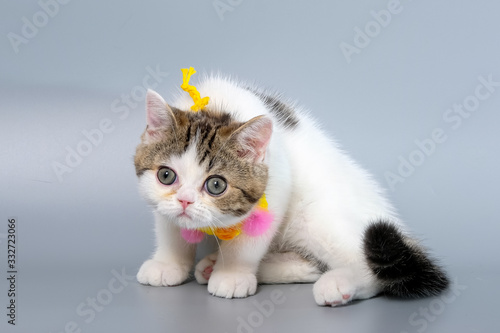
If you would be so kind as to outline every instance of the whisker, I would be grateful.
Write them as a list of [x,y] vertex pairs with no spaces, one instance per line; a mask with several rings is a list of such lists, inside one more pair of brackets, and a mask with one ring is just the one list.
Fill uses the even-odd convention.
[[[220,224],[220,227],[224,227],[224,223],[218,218],[214,216],[213,215],[213,219]],[[218,225],[214,223],[214,226],[216,226]]]
[[[217,236],[215,234],[215,229],[211,226],[213,225],[215,226],[212,221],[209,221],[209,227],[212,232],[215,239],[217,243],[218,248],[218,252],[222,261],[222,265],[225,266],[225,264],[223,254],[221,247],[221,245],[219,241]],[[216,219],[215,217],[212,218]]]
[[[223,255],[221,249],[221,245],[216,235],[215,234],[215,229],[218,227],[210,220],[208,220],[209,226],[208,226],[212,232],[213,236],[217,242],[218,252],[220,254],[221,262],[222,260],[222,265],[224,265],[224,260]],[[196,210],[191,213],[192,214],[194,218],[203,219],[205,216],[200,212]],[[214,216],[212,214],[212,218],[219,220],[221,223],[221,221]]]

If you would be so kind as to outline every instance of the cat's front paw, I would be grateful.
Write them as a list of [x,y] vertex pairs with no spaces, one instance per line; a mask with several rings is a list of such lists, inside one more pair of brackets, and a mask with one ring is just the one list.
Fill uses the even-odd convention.
[[196,265],[194,274],[196,279],[199,284],[207,284],[209,280],[215,264],[217,259],[217,253],[213,253],[209,255],[208,255],[204,258]]
[[215,296],[226,298],[244,298],[255,294],[257,289],[257,280],[255,274],[239,272],[223,272],[213,271],[208,282],[208,289],[209,293]]
[[154,286],[172,286],[179,285],[187,279],[189,274],[189,268],[184,267],[181,265],[173,263],[166,263],[152,259],[144,262],[139,270],[137,277],[138,282],[142,284]]

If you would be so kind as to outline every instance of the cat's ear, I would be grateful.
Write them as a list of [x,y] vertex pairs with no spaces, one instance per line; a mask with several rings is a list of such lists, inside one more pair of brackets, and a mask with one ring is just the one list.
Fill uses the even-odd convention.
[[176,123],[174,115],[171,109],[161,96],[153,90],[148,89],[146,97],[146,116],[147,126],[144,138],[146,142],[151,142],[159,140],[166,129],[170,128],[175,130]]
[[237,152],[240,157],[249,159],[255,162],[262,162],[264,159],[266,150],[271,138],[273,125],[271,119],[265,116],[258,116],[248,121],[241,126],[232,134],[231,139],[236,141],[237,145]]

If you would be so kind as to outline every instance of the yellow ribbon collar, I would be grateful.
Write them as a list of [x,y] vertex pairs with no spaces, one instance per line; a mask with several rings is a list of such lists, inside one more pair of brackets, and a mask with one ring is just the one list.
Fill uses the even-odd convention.
[[[246,220],[245,220],[233,226],[224,228],[212,228],[208,227],[196,229],[209,235],[214,235],[222,240],[228,240],[232,239],[241,234],[243,226]],[[254,210],[268,211],[268,204],[266,199],[265,194],[259,199],[258,203]]]

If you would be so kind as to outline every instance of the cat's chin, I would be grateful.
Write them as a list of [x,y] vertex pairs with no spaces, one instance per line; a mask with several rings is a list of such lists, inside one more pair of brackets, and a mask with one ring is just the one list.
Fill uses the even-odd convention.
[[195,218],[187,213],[175,214],[162,212],[161,210],[157,210],[158,214],[164,217],[168,222],[173,223],[179,227],[185,229],[195,229],[207,227],[211,224],[206,221],[201,221]]
[[225,228],[233,226],[239,223],[246,218],[246,216],[240,217],[231,216],[220,214],[216,212],[209,212],[198,209],[189,209],[186,211],[179,209],[173,208],[167,203],[162,202],[156,206],[156,212],[170,222],[175,224],[179,227],[185,229],[214,228]]
[[193,218],[186,214],[182,214],[175,217],[175,223],[180,227],[186,229],[194,229],[202,227],[205,223],[201,223],[198,221],[193,220]]
[[211,228],[215,227],[224,228],[233,226],[239,223],[236,219],[233,223],[233,221],[224,221],[227,223],[220,223],[220,222],[215,225],[213,221],[200,220],[192,217],[188,214],[180,214],[174,216],[170,214],[159,214],[163,215],[169,222],[173,223],[182,229],[192,229]]

